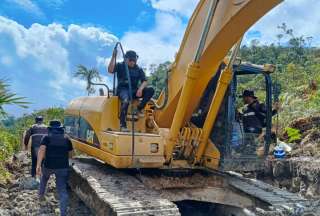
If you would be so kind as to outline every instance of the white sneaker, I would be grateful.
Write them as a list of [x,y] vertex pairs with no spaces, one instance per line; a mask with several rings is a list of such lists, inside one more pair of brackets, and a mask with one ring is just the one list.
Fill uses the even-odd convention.
[[130,132],[128,128],[126,127],[120,127],[120,132]]

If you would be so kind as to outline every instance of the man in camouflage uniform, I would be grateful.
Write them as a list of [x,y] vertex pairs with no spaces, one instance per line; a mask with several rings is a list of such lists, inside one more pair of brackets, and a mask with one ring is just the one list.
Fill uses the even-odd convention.
[[35,124],[33,125],[27,130],[25,135],[24,140],[25,150],[26,148],[27,151],[30,138],[31,138],[31,158],[32,162],[31,171],[31,176],[34,177],[36,176],[36,170],[37,160],[37,156],[40,145],[40,143],[44,135],[46,135],[48,132],[47,127],[44,123],[43,125],[43,117],[41,116],[37,116],[35,119]]

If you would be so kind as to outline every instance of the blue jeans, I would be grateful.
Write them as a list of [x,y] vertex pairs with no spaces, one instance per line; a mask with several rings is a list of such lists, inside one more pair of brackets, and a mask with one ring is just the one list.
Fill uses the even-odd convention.
[[60,208],[60,212],[61,216],[65,216],[67,212],[68,200],[67,184],[69,175],[69,168],[59,169],[50,169],[43,167],[42,170],[42,174],[40,184],[39,192],[39,196],[43,196],[45,193],[47,183],[51,175],[54,174],[56,178],[56,185],[58,192],[59,196]]

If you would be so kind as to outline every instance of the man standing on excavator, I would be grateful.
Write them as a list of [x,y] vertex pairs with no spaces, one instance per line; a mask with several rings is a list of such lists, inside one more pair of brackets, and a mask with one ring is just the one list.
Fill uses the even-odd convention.
[[127,113],[129,105],[130,100],[130,96],[128,80],[126,72],[126,64],[128,65],[129,73],[131,84],[132,94],[132,98],[142,98],[142,100],[135,111],[135,113],[140,117],[144,116],[143,110],[148,102],[152,97],[154,93],[154,89],[150,87],[147,87],[147,79],[145,74],[142,68],[137,65],[138,56],[135,51],[130,50],[126,52],[124,61],[120,63],[116,63],[117,50],[114,49],[111,60],[108,67],[108,73],[117,73],[118,86],[117,87],[117,94],[121,101],[120,126],[120,130],[123,132],[128,132],[126,121]]

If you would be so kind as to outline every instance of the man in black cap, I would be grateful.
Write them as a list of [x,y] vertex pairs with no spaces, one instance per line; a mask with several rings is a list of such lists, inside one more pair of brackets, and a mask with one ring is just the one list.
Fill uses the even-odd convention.
[[[243,120],[244,132],[249,133],[254,133],[259,134],[263,131],[262,130],[266,125],[266,116],[267,110],[265,104],[259,102],[257,97],[255,96],[254,91],[250,90],[245,90],[242,95],[242,96],[245,106],[243,110],[242,119]],[[276,114],[279,108],[278,104],[275,104],[275,108],[272,112],[272,116]]]
[[26,132],[24,139],[25,150],[29,149],[28,148],[28,144],[31,137],[31,158],[32,162],[31,169],[31,176],[34,177],[36,176],[36,170],[37,160],[37,156],[40,145],[41,139],[48,133],[47,128],[48,127],[44,124],[43,123],[43,117],[41,116],[37,116],[35,119],[35,124],[30,127]]
[[117,72],[117,81],[118,79],[117,94],[121,101],[120,126],[120,130],[124,132],[128,132],[126,121],[127,112],[130,100],[129,86],[125,66],[128,65],[129,72],[132,89],[132,98],[142,98],[141,102],[138,106],[135,112],[139,117],[143,117],[143,111],[147,103],[152,97],[154,93],[154,89],[150,87],[147,87],[147,79],[145,74],[142,68],[137,65],[138,56],[135,51],[130,50],[126,52],[124,61],[120,63],[116,63],[117,50],[115,49],[108,67],[108,72],[111,73]]
[[[246,154],[254,154],[256,153],[258,142],[259,144],[258,138],[262,131],[265,126],[266,128],[266,116],[267,110],[265,104],[259,102],[257,97],[255,96],[254,91],[250,90],[244,90],[242,96],[245,106],[241,115],[240,113],[240,118],[242,119],[245,136],[245,143],[242,147],[246,148]],[[272,112],[272,116],[276,114],[279,108],[279,104],[275,104],[275,108]]]
[[[70,139],[65,135],[63,126],[61,124],[59,120],[52,120],[48,128],[48,136],[43,137],[39,151],[38,156],[37,171],[37,175],[41,175],[40,185],[39,192],[39,198],[42,200],[44,197],[46,186],[49,179],[52,174],[55,174],[56,186],[58,191],[60,204],[60,212],[61,216],[65,216],[67,212],[68,200],[67,184],[68,180],[69,172],[69,157],[71,157],[73,148]],[[44,160],[43,167],[42,164],[43,159]]]

